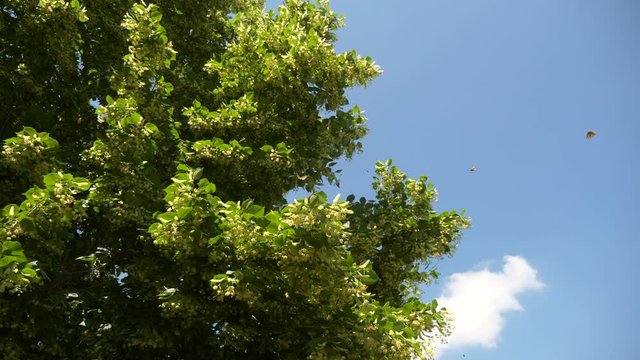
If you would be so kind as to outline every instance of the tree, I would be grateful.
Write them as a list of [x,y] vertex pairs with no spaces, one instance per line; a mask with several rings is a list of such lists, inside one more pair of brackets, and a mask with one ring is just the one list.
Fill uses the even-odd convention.
[[[418,287],[438,275],[429,265],[433,260],[451,254],[468,220],[454,212],[435,213],[432,206],[437,193],[424,176],[413,181],[389,162],[376,164],[375,200],[349,198],[329,201],[318,185],[336,183],[336,160],[359,152],[366,122],[358,106],[350,106],[344,90],[367,84],[380,73],[376,64],[353,51],[337,54],[333,47],[342,19],[331,11],[327,1],[286,0],[277,11],[266,11],[261,0],[159,0],[149,3],[126,0],[7,0],[0,10],[0,135],[3,145],[0,161],[0,351],[7,359],[93,358],[190,359],[412,358],[424,349],[423,333],[447,332],[447,315],[435,302],[421,302]],[[301,186],[310,192],[309,196],[287,204],[284,195]]]

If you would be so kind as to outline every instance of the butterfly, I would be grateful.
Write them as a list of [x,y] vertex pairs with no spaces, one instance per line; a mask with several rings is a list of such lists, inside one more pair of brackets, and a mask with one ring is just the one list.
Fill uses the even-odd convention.
[[587,138],[585,139],[590,139],[596,136],[596,132],[592,130],[591,130],[587,132],[585,136]]

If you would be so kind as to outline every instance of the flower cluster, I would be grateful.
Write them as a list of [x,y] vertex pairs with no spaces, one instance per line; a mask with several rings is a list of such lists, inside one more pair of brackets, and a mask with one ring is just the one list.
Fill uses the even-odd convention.
[[[20,205],[10,204],[5,206],[0,217],[0,236],[2,248],[0,255],[0,293],[8,289],[12,292],[19,292],[32,281],[38,281],[37,268],[37,261],[48,263],[48,258],[60,256],[63,252],[68,233],[72,228],[75,222],[84,217],[86,210],[86,205],[83,201],[78,202],[76,197],[81,193],[89,189],[90,183],[86,179],[59,172],[47,174],[43,180],[45,188],[34,186],[25,193],[26,198]],[[41,254],[36,261],[29,259],[30,252]]]

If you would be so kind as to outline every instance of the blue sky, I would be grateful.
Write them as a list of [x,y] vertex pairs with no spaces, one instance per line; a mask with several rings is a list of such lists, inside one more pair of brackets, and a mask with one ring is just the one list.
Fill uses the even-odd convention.
[[[640,127],[640,2],[633,0],[421,0],[406,1],[334,0],[331,8],[346,16],[346,28],[339,32],[338,51],[354,49],[375,59],[385,72],[368,88],[351,91],[352,102],[366,111],[371,132],[364,141],[364,152],[344,165],[340,194],[372,195],[369,187],[374,161],[390,158],[411,176],[427,175],[439,190],[438,210],[466,209],[474,224],[464,235],[456,255],[438,265],[443,277],[440,285],[426,290],[426,297],[439,297],[453,279],[446,276],[491,273],[495,279],[506,279],[507,255],[517,256],[531,272],[531,282],[512,298],[523,311],[501,311],[503,324],[492,348],[471,344],[446,351],[439,359],[519,359],[637,359],[637,345],[640,340],[639,281],[635,260],[640,252],[637,217],[640,213],[639,179]],[[597,131],[596,138],[585,140],[587,130]],[[475,164],[477,172],[468,171]]]

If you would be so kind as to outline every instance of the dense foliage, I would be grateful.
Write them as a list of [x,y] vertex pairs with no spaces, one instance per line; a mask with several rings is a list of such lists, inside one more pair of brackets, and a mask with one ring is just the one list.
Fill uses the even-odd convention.
[[[0,209],[0,352],[5,359],[112,358],[162,359],[304,359],[408,359],[422,353],[425,343],[420,334],[447,332],[446,315],[434,302],[422,303],[417,287],[438,275],[428,266],[433,259],[451,254],[466,220],[454,212],[436,213],[431,206],[437,193],[424,177],[413,181],[389,162],[376,164],[375,199],[328,199],[316,186],[336,183],[336,160],[359,152],[366,129],[361,111],[348,103],[344,90],[369,83],[380,72],[376,64],[352,51],[338,54],[333,47],[342,19],[330,10],[327,2],[286,1],[277,11],[266,11],[261,0],[158,0],[148,3],[125,0],[6,0],[0,10]],[[284,196],[293,189],[306,188],[311,195],[287,205]]]

